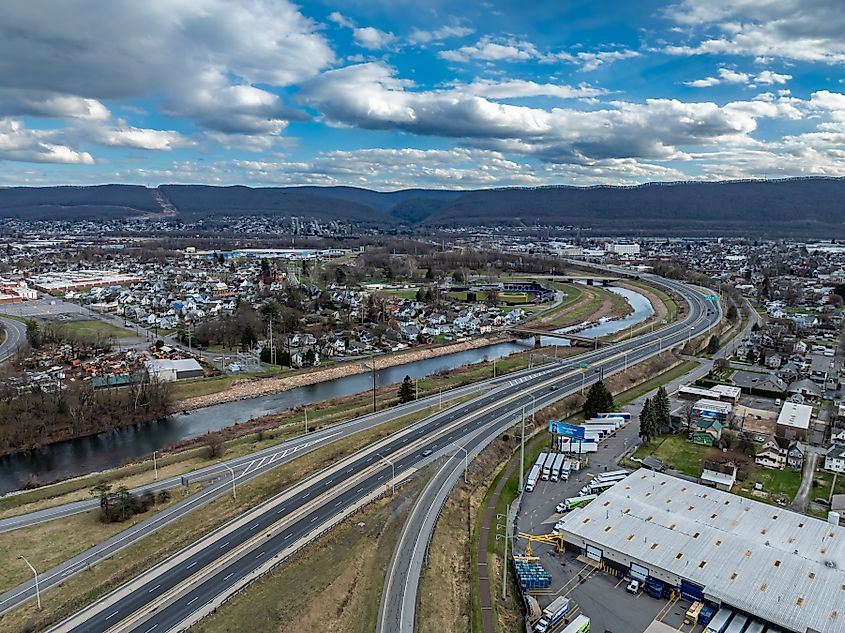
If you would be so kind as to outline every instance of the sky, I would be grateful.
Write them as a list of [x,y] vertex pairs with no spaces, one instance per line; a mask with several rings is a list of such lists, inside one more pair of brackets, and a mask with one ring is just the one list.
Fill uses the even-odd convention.
[[414,187],[460,189],[512,186],[635,184],[653,181],[714,180],[822,175],[845,176],[845,15],[841,0],[637,0],[568,0],[564,2],[403,0],[317,0],[296,4],[283,0],[31,0],[6,3],[0,23],[0,186],[121,183],[145,184],[348,185],[384,190]]

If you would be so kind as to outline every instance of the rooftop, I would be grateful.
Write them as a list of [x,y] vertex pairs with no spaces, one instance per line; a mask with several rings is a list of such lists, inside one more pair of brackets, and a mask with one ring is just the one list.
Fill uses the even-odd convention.
[[841,633],[845,627],[845,529],[820,520],[659,473],[639,470],[601,495],[596,501],[567,515],[563,521],[563,533],[577,536],[703,586],[707,595],[791,630],[803,632],[810,628],[822,633]]
[[811,406],[790,402],[785,402],[778,417],[777,424],[801,429],[808,429],[813,410]]

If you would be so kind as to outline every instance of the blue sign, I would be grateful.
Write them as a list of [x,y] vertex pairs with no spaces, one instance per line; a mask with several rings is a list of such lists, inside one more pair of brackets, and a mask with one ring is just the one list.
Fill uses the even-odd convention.
[[570,437],[583,439],[585,435],[584,434],[584,426],[573,425],[561,422],[549,421],[549,432]]

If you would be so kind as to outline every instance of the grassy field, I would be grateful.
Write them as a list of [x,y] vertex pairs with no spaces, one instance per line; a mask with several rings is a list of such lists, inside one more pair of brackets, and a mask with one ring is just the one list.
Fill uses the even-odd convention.
[[417,289],[400,289],[384,289],[377,292],[384,295],[397,297],[403,299],[411,300],[415,300],[417,295]]
[[[0,567],[0,592],[7,590],[30,578],[32,573],[22,561],[15,562],[18,556],[25,556],[37,570],[43,571],[51,568],[122,531],[131,525],[132,521],[121,523],[102,523],[99,519],[100,510],[93,510],[88,512],[50,521],[26,528],[0,534],[0,559],[8,562]],[[142,515],[137,515],[137,520],[142,520],[164,509],[176,501],[176,490],[170,502],[162,504]]]
[[[831,495],[831,489],[834,483],[834,474],[823,470],[819,470],[814,477],[813,486],[810,495],[811,500],[818,497],[829,499]],[[835,488],[832,494],[845,494],[845,475],[839,474],[836,478]],[[826,509],[824,513],[826,516]]]
[[648,455],[652,455],[662,460],[668,469],[673,469],[690,476],[696,477],[700,475],[705,460],[719,453],[718,449],[694,444],[686,440],[686,435],[677,435],[661,436],[653,440],[649,445],[639,447],[633,456],[641,459]]
[[232,600],[192,629],[198,633],[227,633],[237,631],[277,631],[281,633],[370,633],[375,629],[385,570],[402,527],[412,505],[428,478],[422,473],[398,489],[395,497],[385,497],[369,505]]
[[800,486],[802,475],[801,471],[788,468],[781,470],[756,467],[750,472],[748,477],[734,488],[733,492],[742,496],[760,501],[765,499],[752,494],[755,482],[760,482],[763,486],[763,492],[769,493],[771,501],[775,497],[785,497],[791,502],[794,498]]
[[71,614],[86,604],[90,604],[116,587],[234,517],[264,501],[310,473],[315,472],[364,447],[433,413],[433,408],[400,418],[389,424],[351,435],[300,457],[239,486],[237,500],[227,496],[221,497],[95,566],[42,593],[44,609],[38,612],[32,601],[0,618],[0,633],[18,633],[28,627],[38,630]]
[[68,335],[90,339],[101,338],[116,338],[137,337],[137,333],[134,330],[113,325],[111,323],[99,320],[85,320],[81,321],[73,321],[63,322],[59,325]]
[[190,398],[212,394],[227,390],[238,377],[230,375],[221,375],[211,377],[180,381],[172,385],[171,390],[172,397],[174,402],[185,400]]

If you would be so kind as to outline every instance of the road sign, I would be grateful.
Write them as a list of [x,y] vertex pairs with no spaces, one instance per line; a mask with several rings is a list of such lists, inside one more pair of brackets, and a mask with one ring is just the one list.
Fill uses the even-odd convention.
[[570,437],[584,439],[584,427],[576,425],[567,424],[562,422],[549,421],[549,432]]
[[704,298],[709,301],[717,301],[719,300],[719,296],[717,295],[706,295]]

